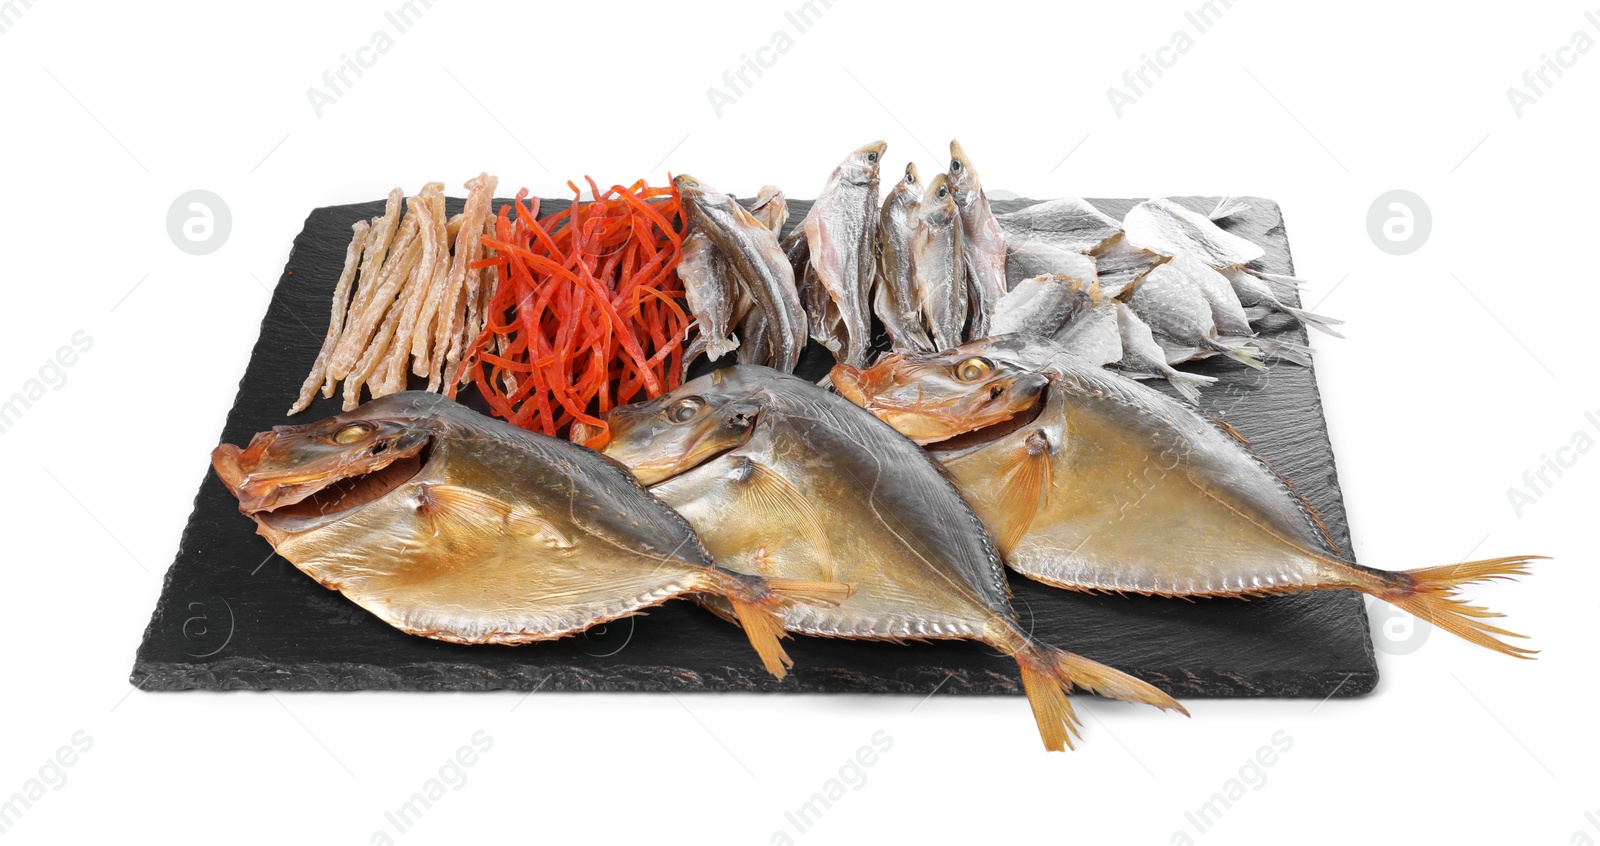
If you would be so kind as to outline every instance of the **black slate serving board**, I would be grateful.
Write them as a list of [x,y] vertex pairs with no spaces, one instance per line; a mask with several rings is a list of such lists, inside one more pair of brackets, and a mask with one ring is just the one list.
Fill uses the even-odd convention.
[[[190,518],[137,656],[130,681],[146,690],[225,689],[328,690],[386,689],[701,690],[1020,694],[1015,662],[975,643],[948,642],[902,645],[799,637],[787,643],[796,669],[781,683],[763,672],[742,632],[688,602],[674,602],[565,640],[515,647],[454,645],[401,634],[276,556],[197,452],[192,467],[205,473]],[[1014,606],[1037,637],[1152,681],[1178,697],[1217,696],[1353,697],[1373,689],[1378,674],[1361,596],[1342,591],[1242,600],[1189,601],[1148,597],[1080,594],[1053,589],[1013,575]],[[323,399],[292,422],[284,417],[322,341],[333,286],[355,221],[382,214],[382,201],[315,209],[297,237],[220,440],[243,445],[256,431],[338,413],[338,397]],[[1203,393],[1203,408],[1237,428],[1315,507],[1336,543],[1349,554],[1349,533],[1313,369],[1277,362],[1263,373],[1227,361],[1194,367],[1222,380]],[[1246,197],[1250,209],[1222,222],[1224,227],[1265,247],[1267,255],[1253,266],[1272,273],[1293,274],[1281,210],[1271,201]],[[801,373],[818,379],[832,362],[815,344],[802,362]],[[1119,221],[1136,200],[1093,200],[1094,205]],[[1266,332],[1304,342],[1305,330],[1285,320]],[[1214,198],[1175,198],[1204,213],[1215,206]],[[802,219],[810,203],[791,200],[790,228]],[[994,201],[996,213],[1016,210],[1033,200]],[[561,210],[566,201],[546,201],[544,212]]]

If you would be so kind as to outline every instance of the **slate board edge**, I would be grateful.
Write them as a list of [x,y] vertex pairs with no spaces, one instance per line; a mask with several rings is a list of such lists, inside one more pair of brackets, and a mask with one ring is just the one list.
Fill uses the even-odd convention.
[[[460,662],[405,665],[398,668],[358,663],[293,663],[240,659],[201,663],[144,660],[142,646],[156,636],[161,604],[158,598],[128,681],[145,691],[216,690],[348,691],[371,690],[517,690],[647,692],[747,692],[874,693],[924,695],[937,684],[940,694],[1015,695],[1023,692],[1015,679],[1000,673],[909,668],[889,679],[879,675],[869,679],[846,671],[813,671],[807,679],[798,672],[777,688],[768,680],[752,685],[749,667],[728,667],[726,674],[701,671],[686,673],[663,667],[616,667],[610,672],[585,667],[541,667],[529,672],[505,672],[484,668],[480,679],[462,679]],[[1372,641],[1369,637],[1364,644],[1371,671],[1312,674],[1294,672],[1258,673],[1254,679],[1220,673],[1140,674],[1175,696],[1193,698],[1234,697],[1347,698],[1370,694],[1379,681]],[[302,237],[313,218],[352,204],[311,209],[293,242],[278,287],[290,281]],[[287,308],[276,295],[264,311],[250,360],[272,348],[268,331],[276,308]],[[1240,197],[1261,208],[1270,207],[1284,238],[1288,275],[1293,275],[1293,259],[1281,206],[1266,198]],[[223,429],[234,430],[248,372],[246,366]],[[188,548],[194,513],[203,497],[203,487],[197,490],[190,518],[180,537],[179,551]],[[1325,438],[1327,434],[1320,387],[1313,394]],[[162,597],[172,585],[175,569],[170,565],[163,577]],[[1336,461],[1328,469],[1339,499]],[[511,201],[495,199],[495,210]],[[1316,386],[1314,367],[1309,376]]]

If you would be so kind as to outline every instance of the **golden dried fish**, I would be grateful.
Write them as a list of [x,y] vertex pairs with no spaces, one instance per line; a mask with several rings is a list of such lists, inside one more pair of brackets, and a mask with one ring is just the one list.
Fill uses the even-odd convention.
[[1388,602],[1485,648],[1524,658],[1532,651],[1501,641],[1500,636],[1521,637],[1483,621],[1496,615],[1456,596],[1464,584],[1524,574],[1532,556],[1513,556],[1398,572],[1375,569],[1342,560],[1307,504],[1233,432],[1178,401],[1102,369],[1086,365],[1047,340],[1015,335],[972,342],[955,350],[923,355],[891,354],[866,371],[835,366],[832,381],[840,393],[931,449],[996,538],[1007,565],[1027,576],[1062,588],[1191,597],[1254,595],[1330,589],[1354,589]]
[[769,580],[716,567],[685,520],[650,494],[619,466],[588,450],[477,414],[435,393],[407,392],[390,395],[324,421],[257,434],[246,449],[223,443],[212,454],[213,467],[269,544],[298,568],[404,632],[449,642],[515,644],[559,638],[693,592],[724,597],[768,670],[781,679],[790,663],[781,646],[781,609],[792,600],[823,606],[848,594],[842,585]]
[[764,368],[740,366],[713,372],[655,400],[614,410],[608,419],[611,435],[605,454],[623,463],[693,524],[720,565],[740,572],[852,585],[852,596],[835,604],[796,602],[783,609],[784,626],[798,634],[882,640],[961,639],[984,642],[1015,659],[1047,749],[1069,746],[1076,721],[1064,692],[1074,684],[1107,696],[1182,710],[1168,695],[1131,676],[1036,641],[1023,630],[1009,604],[1005,577],[990,538],[955,489],[920,448],[848,402],[803,380]]

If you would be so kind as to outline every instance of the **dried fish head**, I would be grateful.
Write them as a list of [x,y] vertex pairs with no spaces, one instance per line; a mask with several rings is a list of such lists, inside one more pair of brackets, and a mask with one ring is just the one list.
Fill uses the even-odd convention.
[[854,151],[842,161],[839,167],[846,175],[848,181],[860,185],[872,184],[876,187],[879,177],[879,168],[887,146],[886,142],[878,140],[862,146]]
[[[429,430],[414,425],[417,416],[426,414],[441,398],[433,394],[419,394],[404,401],[376,400],[352,412],[309,424],[277,427],[254,436],[245,449],[223,443],[213,451],[213,464],[223,482],[239,500],[241,512],[281,530],[305,530],[327,524],[389,492],[420,469],[420,456],[431,440]],[[338,509],[292,513],[283,510],[336,489]],[[405,475],[383,471],[396,465],[409,470]]]
[[740,445],[748,440],[761,411],[761,406],[747,398],[714,390],[722,383],[725,371],[719,370],[687,382],[675,391],[650,401],[615,408],[609,415],[610,439],[605,448],[606,454],[628,466],[643,484],[650,485],[680,474]]
[[1023,363],[1026,359],[1013,353],[1026,348],[1020,335],[977,340],[948,351],[922,354],[897,353],[882,357],[871,368],[861,369],[837,364],[831,373],[832,384],[841,395],[864,408],[919,444],[930,444],[1006,422],[1035,409],[1049,382],[1048,377]]

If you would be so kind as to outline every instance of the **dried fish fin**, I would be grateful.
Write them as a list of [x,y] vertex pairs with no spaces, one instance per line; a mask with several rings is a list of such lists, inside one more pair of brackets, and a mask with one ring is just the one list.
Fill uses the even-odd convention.
[[793,485],[778,471],[748,456],[743,456],[744,480],[738,488],[751,512],[770,522],[796,522],[803,529],[816,550],[824,580],[831,581],[834,577],[836,564],[823,519],[804,494]]
[[490,495],[471,488],[448,484],[429,484],[421,487],[419,511],[433,524],[435,536],[451,532],[459,532],[465,535],[491,537],[510,534],[538,541],[544,548],[569,549],[575,546],[574,542],[551,522]]
[[1283,313],[1305,325],[1336,337],[1344,336],[1332,326],[1343,324],[1342,320],[1325,316],[1283,303],[1273,286],[1281,284],[1292,291],[1302,281],[1291,277],[1259,273],[1243,268],[1229,268],[1222,273],[1231,284],[1237,297],[1246,308],[1247,314],[1254,311],[1262,316],[1253,318],[1257,320],[1273,312]]
[[1081,656],[1040,643],[1017,631],[1008,631],[998,637],[993,645],[1009,653],[1018,663],[1024,690],[1034,714],[1040,735],[1048,752],[1072,749],[1080,726],[1066,693],[1076,687],[1122,701],[1150,705],[1189,716],[1187,710],[1169,695],[1150,684],[1125,673]]
[[1048,435],[1041,429],[1028,436],[1014,458],[1002,469],[1009,478],[998,513],[1006,515],[1006,522],[996,538],[1001,556],[1009,556],[1030,528],[1041,507],[1048,505],[1053,484],[1051,460],[1051,447]]
[[702,589],[726,599],[764,666],[772,675],[781,680],[794,663],[783,649],[780,640],[789,636],[784,626],[782,611],[791,602],[817,602],[832,606],[849,597],[852,591],[850,586],[829,582],[751,577],[720,568],[705,570]]
[[1225,196],[1220,199],[1217,205],[1208,215],[1210,220],[1217,221],[1238,214],[1251,208],[1249,204],[1245,203],[1238,198],[1230,196]]
[[302,386],[299,396],[288,412],[291,416],[307,408],[321,386],[331,394],[331,382],[326,379],[329,360],[337,346],[344,324],[347,308],[351,298],[351,288],[369,237],[370,225],[367,221],[358,221],[352,227],[353,235],[347,250],[344,266],[336,283],[332,301],[329,329],[312,367]]
[[1510,556],[1406,571],[1390,572],[1341,563],[1339,579],[1355,589],[1373,595],[1470,642],[1513,657],[1532,658],[1537,651],[1507,643],[1501,637],[1524,638],[1524,636],[1484,622],[1484,618],[1495,618],[1503,615],[1469,603],[1457,595],[1457,591],[1467,584],[1496,579],[1508,579],[1527,574],[1527,563],[1545,556]]

